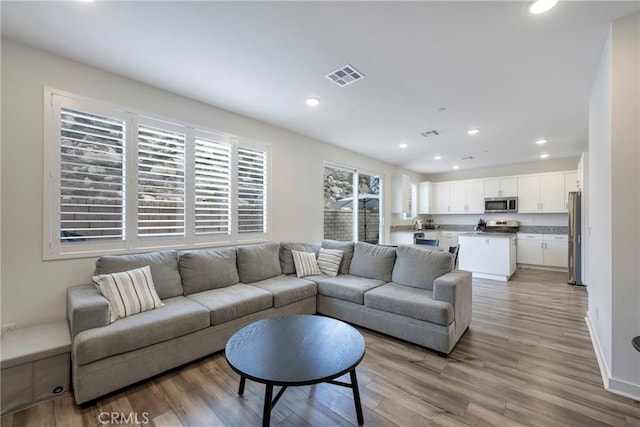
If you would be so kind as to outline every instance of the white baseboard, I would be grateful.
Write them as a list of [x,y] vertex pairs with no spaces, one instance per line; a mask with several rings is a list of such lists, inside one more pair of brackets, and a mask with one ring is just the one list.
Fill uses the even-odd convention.
[[612,376],[604,357],[604,353],[597,335],[592,321],[588,312],[585,318],[586,324],[588,328],[596,357],[602,378],[604,387],[605,390],[634,400],[640,401],[640,384],[635,384],[614,378]]

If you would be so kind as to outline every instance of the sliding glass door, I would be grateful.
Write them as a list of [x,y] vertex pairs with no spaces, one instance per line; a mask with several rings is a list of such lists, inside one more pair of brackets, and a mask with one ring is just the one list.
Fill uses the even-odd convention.
[[324,238],[345,241],[363,241],[376,244],[380,242],[381,208],[381,179],[379,175],[342,166],[326,164],[324,172]]

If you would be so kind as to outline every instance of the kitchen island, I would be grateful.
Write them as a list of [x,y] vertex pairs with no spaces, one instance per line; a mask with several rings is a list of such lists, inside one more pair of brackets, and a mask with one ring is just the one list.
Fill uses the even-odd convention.
[[474,277],[491,279],[507,282],[516,269],[516,233],[484,232],[473,232],[471,233],[463,233],[458,236],[460,246],[459,255],[459,269],[464,270],[471,271]]

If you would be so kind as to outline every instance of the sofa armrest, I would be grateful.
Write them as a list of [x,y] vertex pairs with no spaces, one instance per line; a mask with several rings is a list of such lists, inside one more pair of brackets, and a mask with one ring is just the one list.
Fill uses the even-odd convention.
[[472,272],[461,270],[454,270],[435,279],[433,283],[433,299],[450,303],[454,309],[455,320],[456,324],[455,327],[456,339],[460,337],[470,324],[472,313]]
[[85,330],[109,325],[109,304],[106,298],[103,297],[94,285],[79,285],[67,288],[67,314],[70,325],[71,335],[72,339],[79,333]]

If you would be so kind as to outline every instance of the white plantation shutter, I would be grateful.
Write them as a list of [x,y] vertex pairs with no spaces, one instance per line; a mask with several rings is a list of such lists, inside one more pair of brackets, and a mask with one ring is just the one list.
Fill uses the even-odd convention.
[[59,125],[59,153],[60,157],[59,170],[59,230],[60,242],[64,244],[70,243],[113,240],[122,240],[125,236],[124,186],[126,177],[125,158],[126,126],[123,120],[66,108],[60,108]]
[[239,147],[238,150],[237,188],[238,212],[238,233],[265,233],[267,216],[266,214],[267,190],[267,153],[261,150]]
[[231,220],[231,145],[227,142],[200,137],[195,137],[195,166],[194,170],[195,192],[195,215],[194,226],[196,235],[217,234],[229,234],[231,230],[230,224]]
[[185,134],[144,125],[139,125],[138,130],[138,169],[137,186],[138,198],[137,202],[138,214],[138,237],[179,237],[185,235]]
[[120,107],[110,105],[47,88],[45,92],[44,174],[43,203],[45,214],[43,220],[43,259],[72,258],[110,253],[123,253],[174,248],[190,248],[264,240],[268,238],[268,188],[269,146],[257,141],[241,140],[237,137],[214,130],[206,130],[151,117]]

